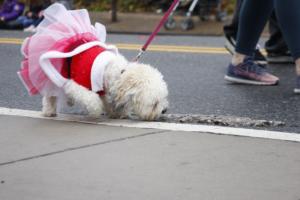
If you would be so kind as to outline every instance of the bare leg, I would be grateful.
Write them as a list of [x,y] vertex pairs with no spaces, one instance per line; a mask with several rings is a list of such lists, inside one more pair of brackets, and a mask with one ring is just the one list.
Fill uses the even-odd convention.
[[238,53],[235,53],[232,58],[232,64],[235,66],[241,64],[244,60],[246,56],[246,55]]

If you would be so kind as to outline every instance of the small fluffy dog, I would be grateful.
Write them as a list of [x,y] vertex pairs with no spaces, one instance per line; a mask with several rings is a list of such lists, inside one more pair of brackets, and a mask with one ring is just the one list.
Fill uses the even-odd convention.
[[69,98],[69,102],[74,101],[86,108],[90,116],[98,117],[105,111],[110,117],[117,118],[138,118],[144,120],[153,120],[158,118],[161,114],[166,112],[168,105],[167,97],[168,93],[167,85],[163,78],[162,74],[156,69],[150,66],[136,62],[128,62],[118,51],[116,47],[106,44],[106,29],[102,24],[98,23],[92,26],[88,13],[86,9],[68,11],[62,4],[55,3],[49,7],[44,12],[44,18],[37,28],[37,32],[23,42],[21,51],[24,57],[21,65],[21,69],[18,73],[27,90],[30,95],[34,95],[39,94],[43,95],[43,112],[44,116],[51,117],[56,116],[57,100],[62,91]]
[[[63,87],[63,89],[68,98],[86,108],[90,116],[95,117],[99,117],[104,111],[112,118],[137,118],[144,120],[154,120],[166,112],[168,107],[168,90],[167,85],[163,78],[162,74],[156,69],[149,65],[133,62],[128,62],[120,53],[114,60],[106,65],[104,75],[104,81],[105,95],[100,96],[96,93],[91,91],[72,80],[68,80]],[[44,116],[51,117],[56,116],[56,111],[57,97],[51,96],[43,96],[43,112]]]

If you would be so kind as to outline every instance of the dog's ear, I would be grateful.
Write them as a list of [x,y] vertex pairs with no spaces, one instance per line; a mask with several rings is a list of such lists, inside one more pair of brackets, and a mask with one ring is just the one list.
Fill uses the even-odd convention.
[[132,106],[128,105],[132,102],[132,99],[134,95],[133,94],[123,93],[123,95],[120,95],[120,94],[114,98],[113,105],[114,111],[120,113],[126,113],[128,112],[127,109]]
[[123,113],[124,109],[126,104],[115,104],[114,111],[118,113]]
[[159,101],[156,101],[153,106],[152,109],[153,112],[156,110],[159,103]]

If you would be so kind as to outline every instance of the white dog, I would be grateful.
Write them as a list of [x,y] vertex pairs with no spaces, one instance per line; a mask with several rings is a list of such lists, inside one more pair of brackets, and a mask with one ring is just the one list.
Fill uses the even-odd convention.
[[44,19],[37,28],[37,32],[32,36],[26,39],[23,43],[21,51],[24,57],[21,65],[21,69],[18,73],[27,90],[30,95],[40,94],[43,95],[43,115],[50,117],[56,116],[57,98],[60,94],[62,90],[68,98],[76,102],[86,108],[89,114],[94,117],[99,117],[104,111],[110,116],[116,118],[133,118],[137,117],[144,120],[153,120],[158,118],[162,113],[166,112],[168,105],[167,97],[168,93],[167,85],[160,72],[151,66],[133,62],[129,62],[120,54],[115,46],[106,44],[106,29],[102,24],[98,23],[92,26],[88,13],[86,9],[70,11],[60,4],[55,3],[49,7],[44,11]]
[[[149,65],[133,62],[128,62],[124,57],[119,54],[116,58],[111,61],[105,68],[104,77],[105,96],[100,96],[96,93],[91,91],[71,80],[68,80],[63,89],[68,98],[69,98],[86,108],[90,116],[95,117],[99,117],[104,111],[112,118],[133,118],[137,117],[143,120],[154,120],[167,111],[168,105],[168,99],[167,101],[168,92],[167,85],[163,78],[162,74],[156,69]],[[43,99],[43,112],[44,116],[51,117],[56,116],[57,98],[53,96],[45,96]]]

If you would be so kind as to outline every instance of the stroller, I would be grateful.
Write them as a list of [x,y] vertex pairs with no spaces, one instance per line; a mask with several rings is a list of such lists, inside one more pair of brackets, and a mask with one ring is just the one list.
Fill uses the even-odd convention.
[[194,28],[194,23],[192,19],[192,15],[194,11],[198,4],[198,13],[201,20],[206,21],[209,19],[209,16],[212,10],[216,9],[216,19],[219,21],[224,21],[226,16],[226,13],[222,11],[221,2],[221,0],[181,0],[176,6],[173,10],[167,21],[165,22],[164,26],[166,30],[170,30],[175,29],[176,25],[176,23],[173,17],[174,17],[175,12],[180,6],[185,4],[186,5],[190,3],[190,5],[188,11],[185,15],[185,19],[181,22],[181,28],[186,31]]

